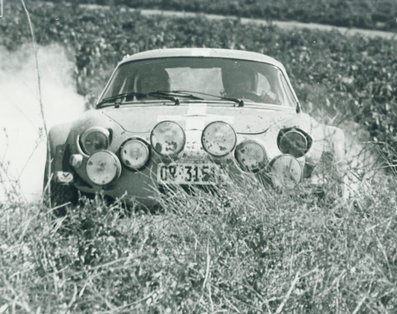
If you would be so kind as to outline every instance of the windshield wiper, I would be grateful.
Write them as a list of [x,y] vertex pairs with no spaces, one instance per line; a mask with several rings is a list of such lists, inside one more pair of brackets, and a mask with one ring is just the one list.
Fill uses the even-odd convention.
[[115,106],[118,107],[118,105],[122,102],[123,98],[134,97],[144,97],[145,95],[146,94],[135,92],[129,92],[127,93],[123,93],[113,96],[107,97],[103,99],[97,104],[97,108],[99,108],[103,107],[102,105],[106,103],[110,103],[115,102]]
[[112,96],[105,98],[100,102],[99,102],[97,106],[98,108],[103,107],[102,105],[106,103],[114,103],[117,109],[121,103],[126,99],[130,97],[136,97],[145,98],[150,97],[161,98],[173,101],[175,105],[180,105],[180,97],[185,98],[197,100],[204,100],[203,98],[181,91],[152,91],[154,92],[144,93],[135,92],[123,93],[118,95]]
[[137,97],[142,98],[153,97],[157,98],[170,100],[174,102],[175,106],[180,104],[179,98],[167,94],[167,92],[159,91],[154,91],[156,92],[143,93],[137,92],[133,92],[123,93],[105,98],[97,104],[97,108],[102,108],[104,104],[109,103],[114,103],[115,107],[118,108],[127,98],[132,97]]
[[172,92],[178,93],[182,93],[195,97],[193,94],[195,94],[217,98],[222,100],[226,100],[231,101],[237,104],[238,107],[242,107],[244,106],[244,102],[243,99],[237,98],[229,97],[218,95],[211,94],[197,91],[181,90],[177,90]]

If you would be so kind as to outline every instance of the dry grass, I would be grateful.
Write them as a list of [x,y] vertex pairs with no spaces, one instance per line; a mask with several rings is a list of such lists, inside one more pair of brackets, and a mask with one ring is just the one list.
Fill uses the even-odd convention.
[[230,185],[217,196],[203,193],[193,196],[180,192],[162,199],[164,211],[156,214],[133,212],[128,214],[119,204],[107,205],[98,198],[70,209],[66,217],[54,219],[51,210],[40,205],[15,202],[4,204],[0,212],[0,313],[263,313],[391,313],[396,311],[397,253],[396,240],[397,232],[396,190],[388,180],[366,192],[365,200],[360,196],[361,203],[335,200],[320,201],[316,198],[270,192],[251,180],[240,186]]

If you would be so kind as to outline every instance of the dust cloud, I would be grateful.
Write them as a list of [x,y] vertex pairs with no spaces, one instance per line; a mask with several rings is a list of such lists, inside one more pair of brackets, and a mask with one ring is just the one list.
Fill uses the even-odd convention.
[[[0,46],[0,203],[16,197],[29,201],[35,201],[41,198],[44,168],[46,156],[46,136],[40,109],[35,61],[31,45],[24,45],[19,50],[11,52]],[[41,78],[42,96],[47,126],[49,128],[54,125],[76,119],[84,110],[84,98],[77,94],[73,78],[73,58],[67,55],[66,51],[60,45],[38,46],[39,69]]]
[[346,159],[348,184],[355,195],[363,195],[367,193],[376,185],[380,182],[386,181],[386,174],[384,170],[384,165],[385,161],[379,153],[379,147],[372,140],[368,131],[362,126],[350,120],[351,121],[346,121],[338,126],[344,131],[345,137],[345,151]]

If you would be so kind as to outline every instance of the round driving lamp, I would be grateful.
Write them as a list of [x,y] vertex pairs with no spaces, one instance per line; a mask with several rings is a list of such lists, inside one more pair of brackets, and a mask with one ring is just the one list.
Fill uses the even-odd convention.
[[256,172],[260,170],[266,166],[267,162],[267,156],[264,147],[258,143],[252,140],[247,140],[237,145],[235,152],[235,157],[238,163],[242,170],[250,172]]
[[290,155],[281,155],[272,160],[270,164],[270,170],[271,178],[273,185],[276,189],[292,189],[301,181],[303,172],[302,167],[298,160],[294,157]]
[[86,171],[87,175],[91,182],[97,185],[103,186],[109,184],[120,176],[121,172],[121,165],[119,160],[115,154],[109,151],[104,151],[96,152],[89,157],[86,164]]
[[145,166],[149,158],[150,153],[148,145],[140,139],[129,139],[121,146],[120,153],[120,157],[123,164],[127,167],[134,170],[138,170]]
[[306,154],[310,147],[309,141],[307,136],[301,131],[297,129],[293,128],[291,129],[287,129],[281,130],[278,136],[278,146],[280,150],[283,154],[289,154],[297,158],[301,157]]
[[185,134],[182,128],[178,123],[171,121],[162,121],[155,126],[152,131],[150,137],[150,141],[152,146],[155,151],[161,155],[166,156],[172,156],[176,155],[182,151],[184,147],[185,143]]
[[207,125],[203,131],[201,140],[204,150],[208,153],[216,157],[221,157],[225,156],[231,152],[234,148],[236,144],[237,139],[236,134],[233,128],[229,124],[222,121],[216,121]]
[[91,155],[96,152],[107,149],[109,145],[109,141],[110,133],[107,129],[100,127],[93,127],[86,130],[82,135],[80,139],[80,142],[83,150],[86,154]]

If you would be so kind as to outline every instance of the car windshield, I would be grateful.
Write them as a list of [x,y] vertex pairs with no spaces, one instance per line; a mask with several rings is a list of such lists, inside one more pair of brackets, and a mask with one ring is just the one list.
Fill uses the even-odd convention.
[[209,100],[214,101],[224,98],[242,99],[246,102],[252,102],[288,106],[292,107],[296,105],[296,100],[286,79],[280,69],[273,65],[261,62],[234,59],[203,57],[173,57],[167,58],[149,59],[129,62],[121,65],[115,72],[98,103],[116,98],[119,94],[126,97],[125,101],[132,102],[148,101],[161,98],[156,92],[178,93],[183,96],[198,96],[196,97],[187,97],[186,101],[205,101]]

